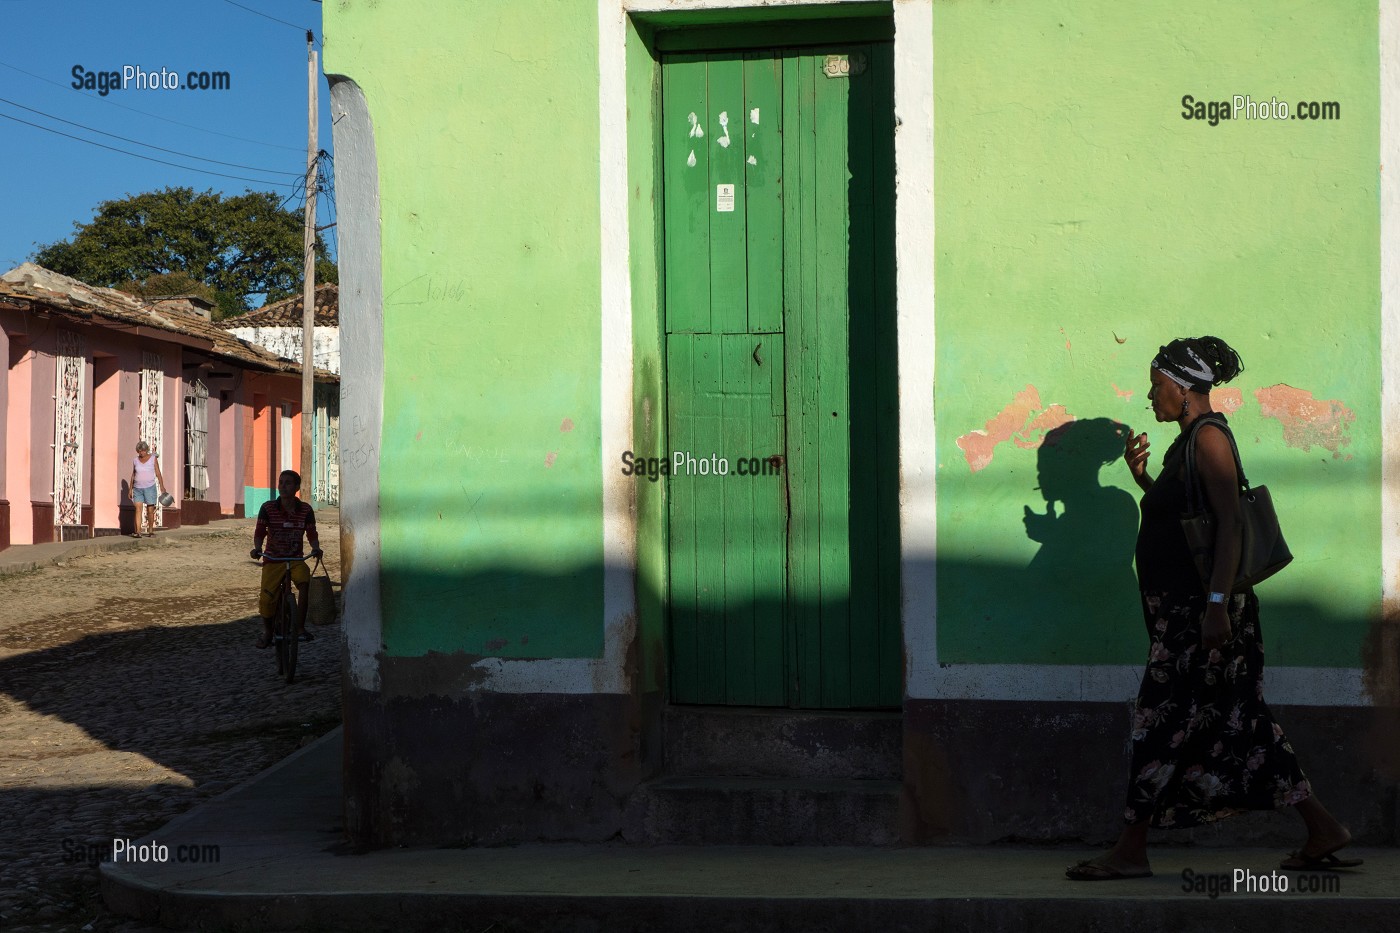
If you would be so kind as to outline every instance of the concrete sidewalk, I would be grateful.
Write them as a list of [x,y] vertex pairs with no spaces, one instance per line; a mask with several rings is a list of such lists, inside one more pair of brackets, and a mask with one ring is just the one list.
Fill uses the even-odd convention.
[[[561,844],[492,848],[396,849],[349,855],[343,841],[340,796],[341,734],[336,730],[249,782],[175,820],[146,840],[164,846],[168,861],[106,863],[100,868],[103,897],[112,910],[171,928],[237,930],[444,930],[691,931],[1024,930],[1029,929],[1180,930],[1392,929],[1400,917],[1400,857],[1391,850],[1348,850],[1367,859],[1366,867],[1348,872],[1289,874],[1289,893],[1245,894],[1226,891],[1218,897],[1183,890],[1183,871],[1228,876],[1237,867],[1267,878],[1282,855],[1277,850],[1155,849],[1153,878],[1097,884],[1064,880],[1063,867],[1090,854],[1080,849],[1010,847],[877,849],[761,847],[702,848]],[[1312,891],[1334,878],[1340,888]]]
[[[32,545],[17,545],[0,550],[0,576],[31,571],[44,566],[57,564],[68,559],[106,552],[147,548],[202,535],[235,533],[246,535],[251,543],[256,517],[248,518],[227,518],[205,524],[158,530],[153,538],[135,538],[123,535],[113,535],[80,540]],[[322,533],[339,526],[339,512],[337,508],[323,508],[316,511],[318,528]]]

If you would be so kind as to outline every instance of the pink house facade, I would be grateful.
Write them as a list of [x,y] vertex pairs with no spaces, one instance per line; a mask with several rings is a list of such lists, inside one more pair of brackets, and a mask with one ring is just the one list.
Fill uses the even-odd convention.
[[[0,357],[7,365],[0,386],[0,547],[132,532],[135,526],[129,486],[136,443],[144,439],[158,455],[167,490],[176,498],[172,507],[159,510],[159,525],[169,528],[249,514],[274,493],[279,470],[300,468],[300,378],[298,364],[241,341],[210,321],[207,308],[183,298],[147,303],[115,290],[92,287],[27,263],[0,277]],[[332,374],[318,372],[318,382],[338,382]]]

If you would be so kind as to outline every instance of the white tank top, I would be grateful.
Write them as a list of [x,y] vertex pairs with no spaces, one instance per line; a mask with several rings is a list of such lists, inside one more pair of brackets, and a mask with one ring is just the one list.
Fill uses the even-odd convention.
[[156,485],[156,475],[155,471],[156,457],[153,453],[143,465],[139,457],[133,457],[133,467],[136,479],[136,488],[147,488]]

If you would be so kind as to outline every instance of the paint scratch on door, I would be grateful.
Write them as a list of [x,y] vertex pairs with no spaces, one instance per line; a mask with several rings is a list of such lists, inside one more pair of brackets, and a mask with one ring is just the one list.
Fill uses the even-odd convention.
[[757,161],[755,156],[751,155],[746,160],[748,164],[757,166]]
[[690,112],[688,118],[691,128],[689,132],[690,138],[700,138],[704,136],[704,131],[695,112]]
[[[1355,414],[1339,400],[1317,400],[1311,392],[1282,384],[1257,389],[1254,394],[1260,405],[1263,417],[1277,419],[1282,424],[1285,445],[1307,451],[1314,445],[1333,451],[1333,459],[1343,459],[1342,448],[1350,445],[1349,425],[1355,421]],[[1344,459],[1352,459],[1352,455],[1347,454]]]
[[687,161],[687,165],[692,168],[697,165],[697,161],[694,149],[692,149],[689,154]]
[[1009,441],[1024,449],[1035,449],[1041,445],[1047,432],[1076,419],[1061,404],[1043,406],[1036,387],[1029,385],[1015,395],[1010,403],[985,424],[984,429],[972,431],[959,437],[955,443],[962,450],[972,472],[977,472],[990,465],[996,445]]
[[728,118],[727,111],[720,113],[718,120],[721,127],[722,135],[717,141],[721,147],[726,148],[730,145],[730,140],[728,128]]
[[756,125],[760,123],[760,108],[751,108],[749,116],[751,123]]

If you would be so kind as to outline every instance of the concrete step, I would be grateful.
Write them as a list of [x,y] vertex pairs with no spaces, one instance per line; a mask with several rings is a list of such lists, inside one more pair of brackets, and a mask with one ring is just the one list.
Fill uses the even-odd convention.
[[688,845],[728,845],[885,846],[898,844],[899,781],[886,780],[815,779],[697,776],[670,776],[651,781],[636,789],[628,805],[625,836],[629,842]]
[[800,710],[670,706],[665,713],[665,772],[670,775],[875,780],[899,780],[902,773],[902,715],[898,712],[819,712]]

